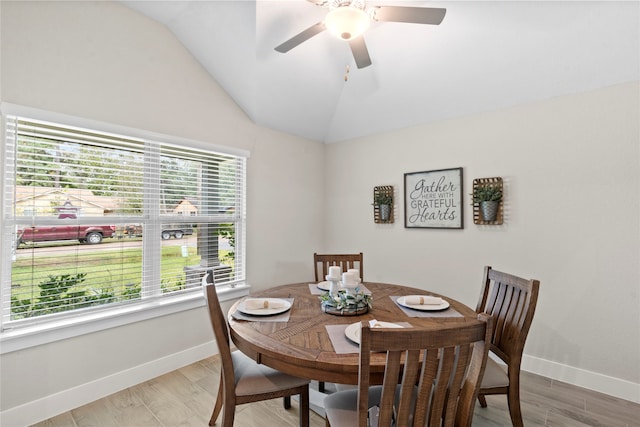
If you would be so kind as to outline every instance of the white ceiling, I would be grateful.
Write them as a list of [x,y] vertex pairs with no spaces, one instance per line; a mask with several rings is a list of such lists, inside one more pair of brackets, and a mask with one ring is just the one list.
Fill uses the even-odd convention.
[[[152,1],[121,0],[125,5],[165,24],[256,124],[318,141],[333,142],[490,110],[640,79],[640,3],[636,0],[618,1],[418,1],[370,0],[367,5],[431,6],[447,8],[447,14],[440,26],[397,23],[374,23],[364,36],[374,65],[363,69],[356,68],[347,43],[323,32],[285,54],[274,51],[274,47],[322,19],[327,10],[305,0],[271,1]],[[344,78],[347,65],[351,68],[346,83]]]

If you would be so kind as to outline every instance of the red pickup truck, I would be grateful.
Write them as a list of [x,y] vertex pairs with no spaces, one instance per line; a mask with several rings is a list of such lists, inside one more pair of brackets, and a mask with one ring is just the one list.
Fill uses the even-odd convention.
[[[67,240],[77,240],[83,243],[94,244],[98,244],[102,242],[103,238],[113,237],[115,233],[116,229],[115,225],[86,225],[63,224],[54,226],[30,227],[18,230],[18,236],[17,245],[26,242],[37,242]],[[75,219],[75,215],[65,215],[65,218]]]

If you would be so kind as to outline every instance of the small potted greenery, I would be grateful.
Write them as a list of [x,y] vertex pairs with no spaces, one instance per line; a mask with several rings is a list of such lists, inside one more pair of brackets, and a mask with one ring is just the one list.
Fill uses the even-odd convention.
[[471,195],[473,199],[473,204],[479,204],[480,212],[484,221],[495,221],[497,216],[500,200],[501,202],[503,194],[500,185],[488,183],[486,184],[480,184],[475,187],[473,192]]
[[374,200],[373,205],[379,207],[380,213],[380,219],[385,222],[389,220],[390,216],[391,206],[393,203],[393,196],[387,193],[381,192],[374,195]]

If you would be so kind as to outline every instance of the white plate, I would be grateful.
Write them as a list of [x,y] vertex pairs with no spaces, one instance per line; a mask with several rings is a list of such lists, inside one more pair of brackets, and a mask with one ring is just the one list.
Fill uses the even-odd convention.
[[[332,284],[328,281],[322,281],[317,284],[317,287],[321,290],[325,291],[329,291],[330,289],[330,284]],[[338,283],[338,290],[341,290],[346,289],[342,287],[340,283]]]
[[[357,344],[360,344],[361,322],[357,322],[348,326],[345,330],[345,336],[350,340]],[[376,323],[377,327],[384,328],[403,328],[403,326],[394,323],[377,321]]]
[[279,302],[284,303],[284,306],[279,308],[273,308],[247,309],[243,300],[238,306],[238,310],[242,313],[251,315],[262,316],[267,316],[271,315],[278,314],[288,311],[291,307],[291,303],[286,300],[275,298],[263,298],[268,301]]
[[443,299],[441,304],[435,305],[437,304],[426,304],[422,305],[418,304],[408,304],[405,302],[405,298],[420,297],[424,295],[409,295],[407,296],[402,296],[397,299],[398,304],[413,309],[424,311],[437,311],[446,309],[451,305],[447,301]]

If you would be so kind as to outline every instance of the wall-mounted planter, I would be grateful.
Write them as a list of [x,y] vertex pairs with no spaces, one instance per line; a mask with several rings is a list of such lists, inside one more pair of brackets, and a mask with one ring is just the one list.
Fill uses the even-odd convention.
[[[503,204],[504,198],[503,185],[503,181],[501,177],[492,177],[490,178],[478,178],[473,180],[472,202],[474,223],[481,225],[498,225],[503,224]],[[488,199],[499,191],[500,196],[500,200],[486,200],[478,201],[477,198]]]
[[375,223],[394,223],[394,195],[393,186],[374,186],[373,196],[374,218]]

